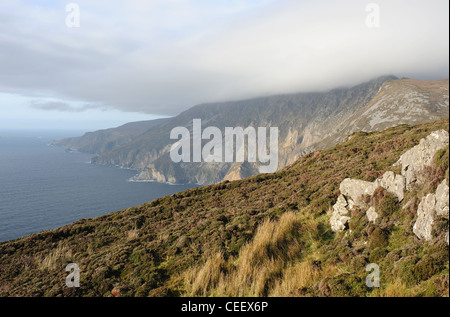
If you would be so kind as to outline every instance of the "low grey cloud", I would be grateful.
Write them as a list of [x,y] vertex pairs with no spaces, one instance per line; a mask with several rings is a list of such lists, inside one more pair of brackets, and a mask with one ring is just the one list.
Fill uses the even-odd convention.
[[[367,27],[367,0],[322,1],[274,0],[259,1],[253,0],[231,1],[180,0],[76,1],[80,8],[80,28],[69,28],[64,24],[67,14],[64,3],[52,1],[32,1],[19,0],[0,2],[0,91],[30,96],[41,95],[60,100],[77,100],[84,104],[95,105],[99,104],[122,110],[164,115],[174,115],[198,103],[230,100],[282,93],[325,90],[356,84],[375,77],[390,74],[425,79],[448,78],[449,61],[449,29],[448,0],[384,0],[376,1],[380,9],[380,27]],[[87,111],[88,108],[53,102],[36,104],[32,107],[47,110],[73,112]]]
[[34,109],[42,110],[47,111],[55,111],[62,112],[77,113],[84,112],[90,110],[100,110],[104,111],[108,110],[101,106],[95,105],[86,104],[81,106],[74,106],[64,102],[56,101],[51,101],[45,102],[34,100],[30,102],[30,107]]

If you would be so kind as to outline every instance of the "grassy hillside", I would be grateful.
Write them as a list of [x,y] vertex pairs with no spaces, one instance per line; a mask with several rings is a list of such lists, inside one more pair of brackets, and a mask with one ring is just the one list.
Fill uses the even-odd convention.
[[[419,199],[423,193],[431,192],[431,184],[437,184],[448,177],[448,148],[437,155],[434,166],[427,172],[428,182],[410,192],[402,204],[385,191],[380,190],[368,204],[376,206],[383,216],[383,221],[378,225],[369,224],[362,213],[355,212],[350,223],[350,231],[334,235],[329,224],[330,211],[339,194],[339,183],[347,177],[372,181],[388,170],[398,171],[392,166],[404,152],[435,130],[448,129],[448,120],[414,126],[399,126],[382,132],[354,134],[341,144],[327,150],[311,153],[279,172],[190,190],[91,220],[81,220],[73,224],[8,242],[0,243],[0,296],[151,296],[209,296],[230,295],[249,296],[253,295],[270,296],[448,296],[449,264],[447,245],[438,237],[429,242],[418,241],[412,231]],[[77,289],[65,287],[65,266],[72,262],[81,265],[81,287]],[[379,263],[381,271],[381,289],[370,289],[365,286],[366,267],[367,263]]]

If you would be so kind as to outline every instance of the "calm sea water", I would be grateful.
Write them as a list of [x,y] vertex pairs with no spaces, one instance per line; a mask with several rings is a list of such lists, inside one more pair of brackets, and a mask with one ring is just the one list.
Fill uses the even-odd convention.
[[37,134],[32,132],[10,132],[0,131],[0,241],[13,239],[68,224],[80,219],[100,216],[105,214],[141,204],[163,196],[189,189],[194,186],[169,185],[156,183],[137,183],[128,181],[136,172],[128,170],[89,164],[91,155],[74,152],[68,153],[62,147],[48,146],[49,139],[53,139],[71,136],[69,133],[51,132]]

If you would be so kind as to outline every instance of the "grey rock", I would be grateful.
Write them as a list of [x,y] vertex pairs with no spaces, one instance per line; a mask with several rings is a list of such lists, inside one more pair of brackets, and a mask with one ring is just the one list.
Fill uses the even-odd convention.
[[403,201],[404,197],[404,191],[406,187],[406,181],[405,177],[401,175],[396,175],[394,172],[390,171],[385,173],[381,179],[382,180],[379,180],[381,187],[385,188],[389,193],[393,194],[397,197],[400,202]]
[[369,210],[367,210],[366,214],[368,218],[369,222],[375,223],[375,222],[378,218],[379,216],[374,207],[370,207]]
[[438,187],[436,191],[436,214],[441,217],[443,217],[447,219],[449,218],[449,187],[446,182],[446,180],[444,180]]
[[369,182],[360,180],[356,180],[348,178],[341,182],[340,186],[340,190],[341,194],[352,199],[358,206],[361,206],[363,203],[362,199],[364,195],[369,195],[370,197],[379,186],[379,181],[373,182]]
[[382,187],[397,197],[399,201],[403,201],[404,197],[405,181],[406,183],[405,177],[401,175],[397,175],[393,172],[389,171],[384,174],[382,178],[377,180],[373,182],[361,181],[363,180],[345,179],[340,185],[340,192],[346,197],[350,198],[360,207],[364,206],[362,199],[363,195],[367,195],[371,196],[378,187]]
[[425,167],[431,165],[433,158],[437,151],[444,148],[449,145],[449,135],[447,131],[443,130],[432,132],[427,138],[422,139],[419,144],[402,155],[396,165],[402,165],[402,174],[405,178],[407,191],[411,189],[412,184],[418,181],[418,175]]
[[417,213],[418,217],[416,223],[414,224],[413,231],[418,238],[428,241],[432,240],[432,233],[433,225],[435,221],[436,207],[436,198],[434,194],[429,194],[425,197],[423,197],[421,202],[418,207]]
[[350,213],[349,208],[348,210],[349,205],[346,199],[343,195],[340,195],[336,203],[333,207],[333,212],[331,217],[330,220],[331,227],[334,232],[339,232],[345,230],[348,222],[351,219],[349,215]]
[[[364,208],[365,204],[363,200],[364,195],[372,196],[375,190],[380,187],[385,189],[397,197],[400,202],[404,200],[404,192],[410,190],[413,183],[417,181],[420,172],[427,166],[431,165],[433,159],[437,151],[446,147],[449,143],[449,134],[444,130],[440,130],[432,133],[426,138],[422,139],[418,145],[405,153],[401,157],[396,164],[402,164],[402,175],[397,175],[391,171],[386,172],[381,178],[373,182],[369,182],[360,180],[346,179],[340,183],[340,189],[341,195],[333,208],[333,214],[330,220],[333,231],[338,232],[346,229],[346,225],[350,219],[350,211],[356,206],[360,208]],[[413,229],[416,236],[427,241],[432,240],[432,232],[436,217],[440,217],[449,218],[449,187],[446,180],[437,187],[436,194],[430,194],[423,198],[418,208],[417,213],[418,217]],[[369,221],[373,223],[380,217],[373,206],[367,210],[366,215]],[[448,233],[447,231],[446,241],[448,245]]]
[[[436,194],[429,194],[425,197],[423,197],[417,211],[418,218],[414,226],[413,230],[416,235],[421,239],[428,241],[432,239],[432,234],[433,226],[437,217],[443,217],[448,219],[449,213],[449,188],[445,181],[439,185],[436,191]],[[448,228],[444,239],[448,245]]]

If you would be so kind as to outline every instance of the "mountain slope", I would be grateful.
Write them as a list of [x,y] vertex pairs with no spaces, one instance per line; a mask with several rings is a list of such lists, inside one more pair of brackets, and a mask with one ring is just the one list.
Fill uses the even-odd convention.
[[[331,210],[339,195],[339,186],[345,178],[355,178],[366,181],[373,181],[388,171],[400,172],[394,165],[400,156],[434,131],[448,128],[448,119],[416,126],[402,125],[382,132],[356,133],[333,148],[308,154],[288,167],[274,174],[266,174],[239,181],[221,183],[165,197],[143,205],[89,220],[82,220],[70,225],[0,244],[0,295],[5,296],[112,296],[231,295],[295,296],[448,296],[448,247],[441,239],[442,231],[448,230],[448,222],[439,223],[430,242],[417,239],[412,228],[417,218],[418,201],[434,190],[433,185],[448,180],[448,147],[437,153],[425,175],[426,181],[409,193],[401,204],[383,190],[378,193],[375,200],[367,202],[379,208],[383,221],[374,225],[368,223],[356,210],[350,223],[351,232],[333,233],[330,224]],[[79,263],[81,271],[81,288],[67,288],[64,282],[67,274],[64,269],[68,263]],[[379,263],[382,279],[381,288],[368,288],[365,284],[367,263]]]
[[[99,156],[93,159],[94,164],[116,165],[141,171],[136,180],[155,180],[161,182],[210,184],[226,180],[235,180],[258,174],[258,163],[173,163],[169,157],[170,145],[175,142],[169,139],[170,131],[175,127],[186,127],[192,132],[192,119],[202,119],[202,127],[215,126],[223,132],[225,127],[279,127],[279,169],[291,164],[300,157],[313,151],[333,146],[355,131],[375,131],[404,123],[422,123],[448,117],[448,80],[427,82],[402,79],[398,80],[391,76],[377,79],[351,88],[339,89],[322,93],[307,93],[275,96],[249,100],[202,105],[196,106],[179,115],[160,124],[157,129],[152,129],[135,137],[129,142],[120,143],[109,151],[95,151]],[[74,148],[80,149],[74,142]]]
[[82,152],[93,154],[100,154],[108,152],[134,140],[138,136],[152,129],[165,122],[168,119],[159,119],[153,120],[128,123],[119,127],[91,132],[87,133],[83,136],[54,141],[53,144],[58,146],[62,146]]
[[337,125],[334,133],[315,145],[319,148],[325,148],[333,145],[341,141],[348,135],[356,131],[380,131],[393,126],[401,124],[417,124],[436,120],[444,118],[448,118],[449,108],[449,80],[424,81],[409,79],[399,79],[385,82],[376,96],[364,107],[360,109]]
[[241,172],[240,164],[222,163],[207,164],[203,163],[175,164],[171,162],[169,155],[170,146],[174,141],[169,139],[170,131],[175,127],[186,127],[191,131],[193,118],[202,119],[202,127],[214,126],[219,128],[223,132],[225,127],[278,127],[280,135],[279,168],[285,166],[304,154],[309,152],[304,150],[313,144],[324,132],[319,129],[326,130],[331,126],[330,121],[337,120],[342,116],[349,115],[361,106],[370,102],[384,82],[393,77],[384,77],[355,87],[344,89],[338,89],[325,93],[307,93],[276,96],[240,101],[200,105],[190,109],[162,125],[156,130],[145,133],[132,142],[94,159],[95,163],[111,165],[118,165],[143,171],[139,176],[139,180],[153,179],[163,182],[185,183],[189,182],[202,184],[215,183],[225,179],[235,179],[246,173]]

